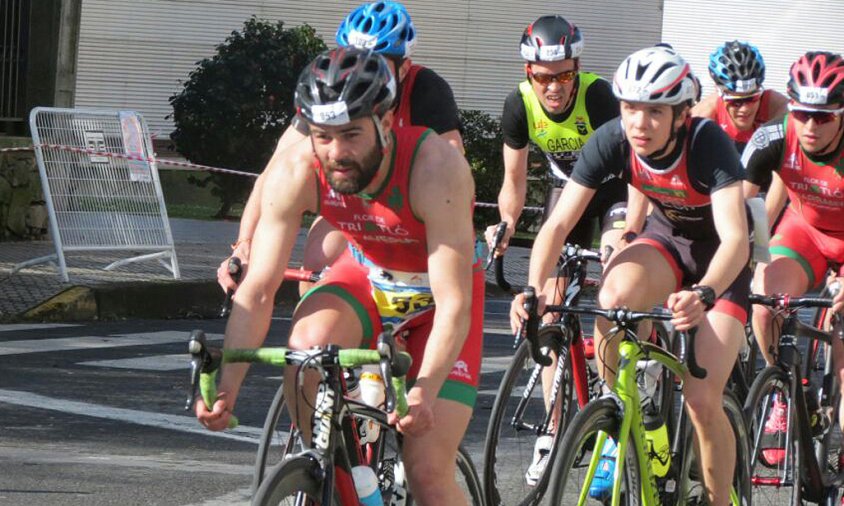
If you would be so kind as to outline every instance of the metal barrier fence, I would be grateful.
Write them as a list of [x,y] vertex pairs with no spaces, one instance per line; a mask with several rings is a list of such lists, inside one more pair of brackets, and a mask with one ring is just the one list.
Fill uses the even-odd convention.
[[[56,250],[56,254],[29,260],[16,265],[13,272],[30,265],[57,261],[62,280],[68,281],[65,253],[76,251],[153,251],[149,253],[118,260],[104,268],[110,270],[132,262],[156,259],[177,278],[181,278],[148,129],[141,115],[133,111],[66,109],[38,107],[30,113],[30,123],[38,166],[49,214],[51,233]],[[77,149],[53,149],[48,145],[59,145]]]

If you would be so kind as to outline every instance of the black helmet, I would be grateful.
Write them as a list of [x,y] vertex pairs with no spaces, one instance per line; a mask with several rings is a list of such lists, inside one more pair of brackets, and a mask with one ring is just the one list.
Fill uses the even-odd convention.
[[790,71],[790,78],[787,84],[787,92],[790,99],[805,105],[819,105],[823,106],[844,103],[844,59],[838,53],[824,52],[807,52],[792,65]]
[[559,15],[541,17],[527,27],[522,36],[520,50],[522,58],[530,62],[547,62],[575,58],[579,57],[583,49],[583,40],[580,30]]
[[390,109],[396,94],[396,82],[384,58],[371,50],[349,46],[338,48],[324,52],[315,58],[301,73],[297,84],[294,101],[299,112],[309,123],[331,125],[341,125],[362,117],[373,116],[380,117]]

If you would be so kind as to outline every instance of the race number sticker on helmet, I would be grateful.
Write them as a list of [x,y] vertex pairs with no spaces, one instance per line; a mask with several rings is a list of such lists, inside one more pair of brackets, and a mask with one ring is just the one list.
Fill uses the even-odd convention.
[[318,104],[312,105],[311,110],[315,123],[329,125],[342,125],[350,122],[347,105],[345,101],[340,101],[322,105]]
[[735,81],[735,93],[750,93],[756,90],[757,86],[756,79],[752,80],[739,80]]
[[827,104],[829,90],[827,88],[803,86],[798,86],[799,102],[804,104],[819,105],[823,105]]
[[378,36],[367,34],[353,29],[348,35],[348,41],[349,45],[367,49],[371,49],[375,47],[378,41]]

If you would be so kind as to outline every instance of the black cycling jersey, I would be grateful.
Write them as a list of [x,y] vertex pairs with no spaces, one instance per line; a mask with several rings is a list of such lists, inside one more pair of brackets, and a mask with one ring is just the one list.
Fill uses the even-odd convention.
[[[621,121],[613,121],[598,129],[583,149],[572,174],[572,180],[589,188],[597,189],[608,176],[618,177],[628,184],[641,185],[640,191],[646,194],[654,205],[671,222],[678,234],[691,238],[709,238],[716,237],[709,196],[713,192],[732,183],[743,179],[743,172],[731,139],[714,123],[707,119],[694,118],[679,130],[675,148],[668,156],[655,160],[635,156],[626,140]],[[634,164],[639,172],[633,175]]]
[[[461,130],[461,125],[457,105],[450,85],[439,75],[435,71],[422,67],[416,74],[414,82],[410,91],[411,95],[410,120],[412,126],[424,126],[432,129],[439,134],[455,130]],[[309,133],[307,123],[301,120],[298,115],[292,120],[291,125],[304,135]],[[396,108],[400,102],[402,93],[407,91],[403,82],[395,101]]]

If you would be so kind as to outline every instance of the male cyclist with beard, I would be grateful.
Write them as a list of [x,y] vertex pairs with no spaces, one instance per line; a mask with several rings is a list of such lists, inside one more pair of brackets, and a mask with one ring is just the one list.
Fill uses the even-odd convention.
[[[551,271],[563,244],[607,176],[614,175],[629,184],[627,228],[640,234],[606,264],[598,302],[602,308],[625,306],[633,310],[647,310],[667,300],[667,306],[674,314],[673,324],[678,331],[697,326],[697,361],[709,372],[705,378],[684,377],[685,404],[700,443],[700,461],[709,504],[727,504],[735,459],[735,439],[722,406],[722,393],[742,341],[750,279],[748,225],[741,187],[742,171],[738,156],[726,134],[711,121],[691,117],[689,111],[699,87],[686,61],[670,48],[659,46],[638,51],[627,58],[616,71],[612,88],[621,103],[621,121],[613,121],[598,129],[583,151],[557,205],[537,235],[531,257],[528,285],[540,287]],[[611,367],[618,363],[618,340],[611,339],[609,322],[599,317],[595,348],[601,375],[609,384],[615,380]],[[611,439],[605,447],[589,495],[604,500],[611,493],[616,451]],[[511,305],[511,324],[515,329],[526,316],[521,293]],[[654,210],[648,217],[644,211],[649,201]],[[545,305],[545,294],[539,297],[540,311]]]
[[[252,252],[252,265],[234,296],[234,308],[227,324],[225,347],[259,347],[264,340],[272,313],[273,297],[282,280],[304,212],[317,213],[342,232],[360,255],[347,249],[321,282],[304,295],[294,313],[288,346],[298,349],[334,344],[347,348],[372,346],[384,322],[401,321],[434,304],[433,321],[415,326],[405,340],[414,363],[408,377],[415,381],[408,394],[409,414],[395,422],[404,437],[403,456],[413,497],[421,505],[466,504],[454,478],[457,449],[470,420],[480,374],[484,294],[484,278],[475,255],[472,217],[474,188],[470,167],[460,153],[430,130],[419,127],[394,127],[395,113],[392,107],[396,84],[385,58],[369,50],[341,48],[322,53],[301,73],[294,102],[310,130],[309,142],[300,142],[276,158],[268,175]],[[219,387],[220,397],[211,410],[199,401],[196,417],[212,431],[225,428],[247,368],[240,365],[223,365]],[[309,407],[314,405],[316,377],[306,373],[302,389],[296,390],[295,371],[285,371],[285,394],[289,400],[304,396],[304,401],[288,403],[306,438],[310,439]]]
[[[747,194],[755,194],[761,184],[775,171],[784,185],[790,202],[776,228],[770,244],[771,263],[757,266],[754,281],[754,290],[764,294],[783,293],[798,296],[823,284],[828,266],[836,266],[839,282],[844,271],[841,267],[844,262],[844,181],[841,176],[844,170],[844,59],[838,54],[827,52],[807,52],[792,65],[787,89],[790,100],[787,115],[760,128],[745,149],[742,159],[748,173]],[[768,364],[773,362],[772,351],[779,337],[773,315],[764,307],[754,306],[752,320],[757,342]],[[778,402],[766,426],[766,433],[778,433],[785,424],[785,405]],[[775,202],[768,202],[769,216],[779,214],[785,204],[784,195]],[[844,367],[844,353],[839,340],[835,340],[836,367]],[[779,461],[785,453],[776,448],[762,455],[771,461]],[[834,313],[840,311],[844,300],[844,290],[835,295]]]
[[[339,47],[353,46],[371,49],[387,58],[389,67],[399,84],[395,115],[397,126],[424,126],[432,129],[462,153],[463,149],[458,111],[451,89],[446,81],[432,70],[411,62],[410,56],[417,40],[415,28],[406,9],[401,3],[390,1],[378,1],[360,5],[343,20],[336,33],[336,41]],[[318,271],[331,264],[343,251],[347,244],[342,233],[328,224],[325,220],[318,218],[312,225],[306,241],[303,262],[304,269]],[[237,242],[233,246],[233,255],[247,263],[253,234],[259,219],[262,190],[266,176],[262,174],[257,180],[243,213]],[[308,136],[308,123],[296,116],[280,140],[273,157],[281,156],[285,149]],[[218,279],[223,289],[236,289],[236,284],[229,274],[227,258],[218,268]],[[278,167],[271,160],[267,167]],[[304,289],[311,284],[303,284]]]
[[[580,58],[583,48],[583,38],[579,29],[560,16],[542,16],[526,28],[521,38],[520,51],[525,63],[526,80],[520,83],[506,98],[501,123],[504,140],[503,152],[505,175],[498,199],[500,218],[509,225],[499,248],[500,255],[506,248],[525,205],[529,143],[533,142],[545,154],[549,167],[551,183],[546,190],[544,220],[549,215],[570,175],[581,149],[598,127],[618,116],[618,104],[607,81],[595,74],[580,71]],[[601,233],[603,245],[616,245],[624,229],[626,184],[613,176],[603,184],[600,194],[591,204],[571,235],[570,242],[591,249],[596,222]],[[548,434],[537,437],[533,460],[525,475],[526,483],[532,487],[537,483],[545,469],[553,445],[553,436]],[[543,374],[546,396],[550,391],[554,366],[544,368]],[[496,224],[486,230],[487,241],[492,248]],[[552,294],[558,286],[550,280],[545,289]],[[586,339],[587,349],[592,339]]]

